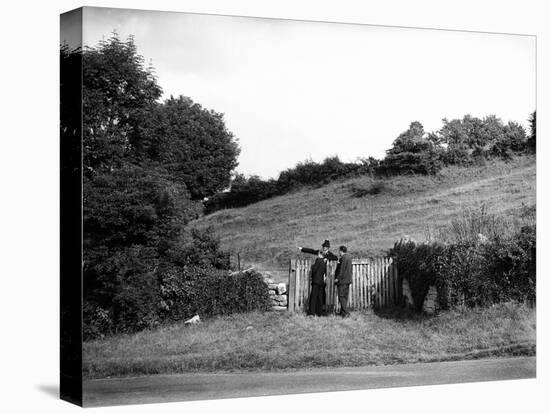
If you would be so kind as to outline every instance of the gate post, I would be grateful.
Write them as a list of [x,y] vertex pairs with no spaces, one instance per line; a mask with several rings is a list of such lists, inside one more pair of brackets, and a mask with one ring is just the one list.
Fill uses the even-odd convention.
[[295,310],[295,301],[296,279],[296,259],[289,259],[289,269],[288,292],[288,311],[294,314]]

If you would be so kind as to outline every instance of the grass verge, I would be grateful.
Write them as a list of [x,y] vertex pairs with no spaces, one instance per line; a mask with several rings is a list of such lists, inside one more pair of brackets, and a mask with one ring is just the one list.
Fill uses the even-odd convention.
[[338,317],[310,318],[299,314],[277,313],[250,313],[214,318],[193,326],[178,324],[130,335],[122,335],[84,343],[84,377],[91,378],[196,372],[246,370],[286,370],[310,368],[372,365],[465,359],[496,356],[535,355],[535,309],[522,304],[507,303],[484,309],[468,309],[444,312],[435,317],[412,315],[401,310],[396,310],[377,313],[371,311],[355,312],[347,320]]

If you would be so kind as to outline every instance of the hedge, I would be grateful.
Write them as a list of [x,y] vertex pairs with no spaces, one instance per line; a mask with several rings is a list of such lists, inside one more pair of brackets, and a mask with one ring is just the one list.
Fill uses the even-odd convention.
[[389,253],[397,267],[398,272],[409,282],[416,310],[421,310],[424,299],[430,285],[435,285],[438,291],[440,308],[446,309],[461,305],[470,306],[485,306],[500,302],[512,300],[534,302],[536,298],[536,225],[528,225],[513,234],[486,240],[482,238],[473,242],[448,244],[436,243],[418,243],[411,240],[402,240],[396,243]]
[[116,295],[112,306],[108,307],[102,306],[92,300],[86,300],[84,304],[84,336],[86,340],[118,333],[129,333],[171,322],[185,320],[197,314],[202,317],[206,317],[258,310],[268,310],[270,305],[268,291],[260,273],[231,273],[226,270],[193,266],[178,267],[171,264],[159,264],[154,273],[136,273],[125,282],[124,288]]

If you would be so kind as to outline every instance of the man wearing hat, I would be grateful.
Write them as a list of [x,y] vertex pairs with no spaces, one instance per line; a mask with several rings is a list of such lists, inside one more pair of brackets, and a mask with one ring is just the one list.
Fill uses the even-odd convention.
[[340,304],[340,315],[347,318],[350,314],[348,308],[348,301],[350,286],[352,282],[352,260],[347,253],[347,246],[340,246],[339,251],[340,258],[335,273],[335,282],[338,292],[338,297]]
[[[298,250],[303,253],[307,253],[317,255],[319,259],[322,257],[325,263],[324,269],[324,273],[326,273],[326,261],[335,261],[339,260],[337,256],[330,251],[330,240],[324,240],[320,250],[303,247],[298,247]],[[313,304],[315,309],[323,308],[326,303],[326,291],[325,287],[326,285],[323,280],[322,285],[316,285],[312,276],[312,294],[313,294],[310,298],[310,306]],[[312,309],[310,308],[309,313],[312,314]],[[321,305],[317,304],[320,300]],[[312,298],[317,298],[315,299],[312,302]]]
[[337,261],[338,257],[329,250],[330,248],[330,244],[329,240],[324,240],[321,250],[314,249],[303,247],[298,247],[298,250],[302,252],[303,253],[307,253],[317,255],[321,252],[324,258],[330,261]]

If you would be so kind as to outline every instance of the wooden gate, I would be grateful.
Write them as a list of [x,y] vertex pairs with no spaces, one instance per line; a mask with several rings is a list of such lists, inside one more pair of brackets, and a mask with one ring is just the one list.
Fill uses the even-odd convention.
[[[375,257],[363,259],[352,259],[353,270],[348,303],[349,307],[353,309],[380,308],[401,303],[402,293],[401,282],[395,266],[390,257]],[[305,259],[297,258],[290,261],[289,272],[288,297],[288,311],[293,312],[307,311],[308,301],[311,288],[311,269],[314,259]],[[326,293],[327,313],[339,312],[339,305],[336,288],[334,282],[334,273],[336,266],[336,262],[327,262]]]

